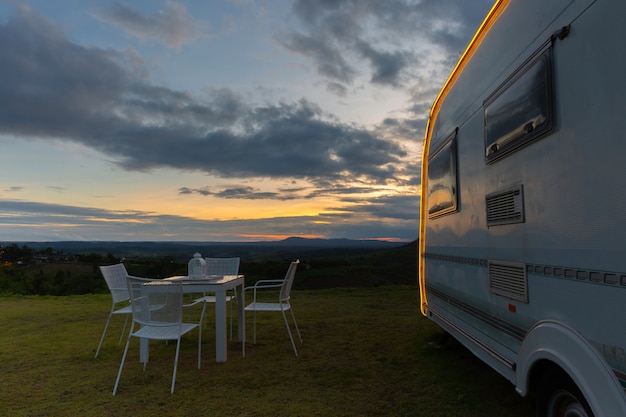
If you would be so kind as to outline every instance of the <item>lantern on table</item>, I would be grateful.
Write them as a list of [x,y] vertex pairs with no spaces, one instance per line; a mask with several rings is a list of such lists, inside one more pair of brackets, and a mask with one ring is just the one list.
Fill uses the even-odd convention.
[[188,266],[188,277],[198,279],[204,278],[206,274],[206,263],[201,254],[197,252],[193,255],[193,258],[189,261]]

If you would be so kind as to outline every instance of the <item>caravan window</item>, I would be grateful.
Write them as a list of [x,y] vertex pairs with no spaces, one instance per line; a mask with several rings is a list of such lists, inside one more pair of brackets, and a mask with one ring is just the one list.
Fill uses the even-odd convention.
[[512,77],[496,90],[484,103],[485,149],[485,161],[490,163],[512,152],[549,132],[554,124],[551,46],[541,51],[514,73]]
[[456,171],[457,163],[456,136],[456,129],[455,132],[446,139],[442,145],[438,148],[429,156],[428,169],[428,209],[429,217],[431,218],[457,211],[458,202],[457,193],[457,175]]

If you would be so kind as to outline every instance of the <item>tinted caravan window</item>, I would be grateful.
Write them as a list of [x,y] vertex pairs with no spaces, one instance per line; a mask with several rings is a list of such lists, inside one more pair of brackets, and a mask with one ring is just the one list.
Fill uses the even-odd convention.
[[456,130],[447,140],[429,156],[428,171],[428,212],[430,218],[450,213],[457,211],[458,202],[457,193],[457,169]]
[[514,75],[495,91],[484,103],[485,147],[485,157],[487,162],[492,162],[514,151],[549,132],[554,125],[552,69],[552,50],[550,46],[519,68]]

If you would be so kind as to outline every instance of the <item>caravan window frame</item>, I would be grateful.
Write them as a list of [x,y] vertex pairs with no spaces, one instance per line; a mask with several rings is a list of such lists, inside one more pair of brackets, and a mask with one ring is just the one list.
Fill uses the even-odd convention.
[[458,211],[458,187],[457,164],[457,133],[458,129],[455,129],[428,157],[428,214],[429,218],[433,218],[456,212]]
[[510,154],[544,136],[554,129],[555,123],[555,112],[553,62],[552,43],[545,44],[525,62],[483,102],[485,154],[485,163],[492,163]]

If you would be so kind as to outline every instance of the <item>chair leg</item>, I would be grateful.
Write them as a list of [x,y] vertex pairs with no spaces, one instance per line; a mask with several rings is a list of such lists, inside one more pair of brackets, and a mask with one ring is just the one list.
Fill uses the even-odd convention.
[[133,328],[131,324],[131,329],[129,334],[120,365],[120,366],[116,380],[113,391],[113,396],[115,396],[117,390],[123,367],[127,354],[129,346]]
[[256,344],[256,310],[254,310],[253,319],[253,344],[257,345]]
[[176,354],[175,357],[173,374],[172,378],[171,391],[172,395],[174,393],[175,383],[178,359],[180,346],[180,335],[177,340]]
[[288,333],[294,350],[295,356],[298,356],[297,350],[292,334],[286,315],[284,310],[281,310]]
[[302,343],[302,338],[298,327],[297,322],[295,318],[295,315],[293,311],[293,308],[290,309],[291,313],[294,323],[297,333],[301,343]]
[[198,339],[198,369],[201,369],[201,347],[202,331],[202,327],[200,324],[198,327],[199,334]]
[[202,325],[204,321],[205,328],[206,326],[206,322],[205,318],[206,312],[206,307],[207,303],[205,302],[203,302],[203,304],[200,321],[200,328]]
[[112,312],[110,312],[101,337],[95,356],[97,358],[102,344],[107,330],[112,316],[113,310],[110,311]]
[[128,319],[130,314],[127,314],[125,320],[122,332],[120,335],[120,339],[119,340],[118,345],[121,345],[122,340],[125,333],[125,329],[127,325]]

